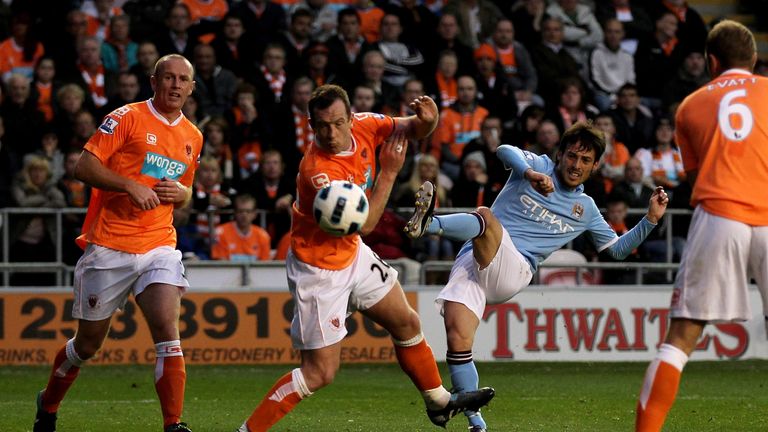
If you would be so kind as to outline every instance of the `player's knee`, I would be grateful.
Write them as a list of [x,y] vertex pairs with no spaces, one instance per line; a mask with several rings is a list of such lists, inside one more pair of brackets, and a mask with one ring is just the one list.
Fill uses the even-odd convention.
[[95,355],[100,349],[103,343],[102,339],[96,338],[81,338],[75,338],[74,347],[75,351],[78,357],[83,360],[87,360],[95,356]]
[[338,368],[336,367],[325,365],[315,365],[310,367],[303,366],[302,371],[310,391],[314,392],[319,389],[332,384],[335,378]]
[[485,223],[484,235],[499,235],[501,228],[500,224],[492,212],[488,207],[481,206],[477,208],[475,212],[482,218]]
[[446,325],[447,346],[449,351],[466,351],[472,349],[473,341],[473,335],[462,331],[456,326]]

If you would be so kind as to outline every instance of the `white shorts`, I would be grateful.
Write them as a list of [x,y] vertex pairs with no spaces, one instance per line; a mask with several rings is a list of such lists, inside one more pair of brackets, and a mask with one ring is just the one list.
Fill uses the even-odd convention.
[[178,286],[184,291],[189,285],[185,278],[181,252],[169,246],[157,247],[144,254],[134,254],[123,252],[89,243],[75,268],[73,317],[90,321],[99,321],[110,317],[116,311],[124,306],[130,293],[137,297],[149,284],[160,283]]
[[375,305],[387,295],[397,281],[399,273],[378,257],[369,247],[359,240],[358,252],[351,265],[341,270],[329,270],[316,267],[300,261],[289,251],[286,261],[287,278],[290,291],[294,300],[294,314],[291,325],[291,333],[293,348],[301,350],[312,350],[332,345],[342,340],[347,334],[345,323],[347,316],[357,310],[365,310]]
[[754,227],[729,219],[713,215],[699,206],[695,209],[689,230],[688,239],[674,286],[671,304],[671,316],[707,321],[721,321],[748,320],[752,318],[748,289],[750,276],[756,279],[763,301],[763,312],[768,317],[768,231],[768,227]]
[[440,292],[435,301],[439,311],[443,314],[443,305],[445,301],[449,301],[463,304],[475,313],[478,319],[482,320],[486,304],[497,304],[506,302],[529,284],[532,278],[532,271],[529,263],[516,248],[506,230],[502,227],[503,232],[502,239],[499,249],[489,265],[483,269],[479,269],[479,265],[475,259],[472,251],[468,251],[456,259],[451,271],[448,283]]

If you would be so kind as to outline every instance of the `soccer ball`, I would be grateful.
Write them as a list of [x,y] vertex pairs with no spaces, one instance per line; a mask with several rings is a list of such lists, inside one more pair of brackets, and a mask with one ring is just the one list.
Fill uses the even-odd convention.
[[366,222],[369,210],[368,200],[362,188],[352,182],[340,180],[334,180],[316,194],[313,205],[314,218],[323,231],[334,236],[344,236],[358,232]]

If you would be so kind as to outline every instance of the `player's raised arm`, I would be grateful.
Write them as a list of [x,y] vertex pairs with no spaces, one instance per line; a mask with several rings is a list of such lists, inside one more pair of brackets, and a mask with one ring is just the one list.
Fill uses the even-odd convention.
[[433,100],[428,96],[419,96],[409,104],[410,108],[417,114],[407,117],[401,117],[397,118],[398,130],[404,130],[408,139],[420,139],[425,137],[434,131],[438,124],[439,118],[439,111],[437,106]]
[[511,176],[515,178],[528,180],[536,191],[546,196],[550,193],[554,191],[554,184],[551,177],[541,172],[536,169],[538,156],[527,152],[524,154],[522,150],[510,145],[505,144],[498,147],[497,152],[497,156],[504,164],[508,168],[512,170]]
[[103,165],[101,161],[92,153],[86,150],[82,154],[75,168],[75,177],[80,180],[91,186],[102,190],[120,192],[124,192],[128,194],[135,205],[143,210],[150,210],[160,205],[160,200],[155,192],[150,188],[118,174]]
[[366,222],[360,230],[361,235],[367,235],[376,227],[389,199],[390,193],[398,173],[403,165],[408,148],[406,134],[402,131],[395,131],[385,142],[381,147],[379,158],[381,170],[378,176],[369,202],[370,206],[369,214]]
[[633,228],[621,236],[607,248],[607,251],[612,258],[620,260],[625,258],[644,241],[664,214],[669,201],[669,197],[662,187],[657,187],[651,197],[648,212],[645,217],[638,222]]

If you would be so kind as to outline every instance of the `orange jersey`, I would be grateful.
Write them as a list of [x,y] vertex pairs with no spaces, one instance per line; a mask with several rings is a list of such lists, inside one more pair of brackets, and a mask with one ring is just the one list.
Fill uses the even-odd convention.
[[[107,169],[149,187],[153,187],[162,177],[180,182],[187,187],[191,187],[203,143],[202,134],[183,114],[171,124],[156,111],[149,100],[123,106],[109,114],[85,146],[85,150],[96,156]],[[145,253],[159,246],[176,246],[176,232],[172,224],[173,204],[162,204],[147,212],[135,206],[127,193],[99,190],[94,189],[83,228],[83,233],[87,242],[129,253]]]
[[376,149],[394,130],[395,122],[393,118],[379,114],[367,113],[355,113],[353,117],[351,130],[353,143],[350,150],[337,154],[332,154],[319,149],[314,142],[308,148],[299,166],[299,173],[297,177],[297,199],[293,206],[293,217],[291,243],[291,248],[294,254],[300,261],[313,266],[331,270],[340,270],[351,264],[357,252],[359,235],[355,234],[341,237],[337,237],[327,234],[319,228],[313,216],[313,205],[316,192],[334,180],[347,180],[360,185],[369,195],[374,181],[376,164],[375,155]]
[[250,231],[247,235],[242,233],[238,230],[236,221],[232,221],[216,227],[216,242],[212,248],[212,258],[216,260],[229,260],[241,262],[254,262],[260,260],[269,260],[270,256],[270,235],[263,229],[254,225],[250,226]]
[[686,98],[680,106],[676,115],[676,139],[682,155],[684,169],[698,171],[691,201],[692,205],[701,205],[707,212],[755,226],[768,226],[768,125],[765,121],[768,117],[768,78],[754,75],[744,70],[732,69],[724,73]]
[[357,13],[360,18],[360,32],[367,42],[373,44],[379,41],[381,21],[384,15],[384,10],[375,6],[365,8],[357,9]]
[[290,247],[291,239],[290,231],[284,235],[280,240],[277,246],[276,251],[274,258],[276,260],[285,260]]
[[0,43],[0,72],[4,77],[13,73],[18,73],[31,78],[33,75],[34,67],[37,62],[44,54],[44,49],[42,44],[38,42],[35,51],[31,60],[29,61],[24,60],[23,48],[17,45],[12,36]]
[[229,9],[227,1],[223,0],[179,0],[178,2],[186,5],[190,12],[190,21],[197,24],[200,20],[221,21],[227,13]]
[[448,146],[449,150],[457,159],[461,158],[464,147],[468,143],[473,139],[480,137],[481,125],[486,116],[489,114],[488,110],[478,105],[470,112],[466,112],[462,113],[450,108],[445,109],[441,112],[439,124],[433,135],[433,149],[432,153],[439,161],[441,154],[441,146]]

